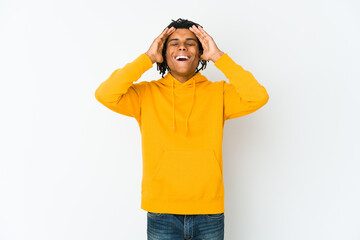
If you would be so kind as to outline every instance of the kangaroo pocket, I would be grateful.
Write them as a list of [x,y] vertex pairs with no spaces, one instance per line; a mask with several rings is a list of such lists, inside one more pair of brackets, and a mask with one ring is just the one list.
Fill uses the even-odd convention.
[[217,160],[214,151],[206,149],[207,150],[166,150],[162,153],[151,182],[151,192],[153,196],[169,199],[181,199],[185,200],[208,199],[218,198],[223,196],[223,180],[221,166]]

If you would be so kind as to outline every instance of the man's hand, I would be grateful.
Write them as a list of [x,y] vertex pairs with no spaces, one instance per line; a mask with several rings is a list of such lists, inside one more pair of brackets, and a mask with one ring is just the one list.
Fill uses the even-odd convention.
[[206,61],[210,60],[214,62],[220,57],[224,54],[217,46],[214,41],[212,37],[204,31],[202,27],[193,25],[193,26],[188,29],[193,32],[197,37],[200,41],[204,50],[203,49],[203,53],[200,57],[200,60],[206,60]]
[[164,30],[153,42],[149,49],[145,54],[151,59],[152,63],[159,62],[157,63],[162,63],[163,61],[162,53],[163,47],[164,44],[169,35],[173,33],[176,29],[173,27],[172,27],[169,29],[168,27],[164,29]]

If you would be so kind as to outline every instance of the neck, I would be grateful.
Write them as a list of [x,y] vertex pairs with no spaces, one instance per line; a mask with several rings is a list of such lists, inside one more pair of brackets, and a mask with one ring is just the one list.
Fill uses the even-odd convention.
[[184,75],[178,74],[174,72],[170,72],[170,73],[174,78],[182,83],[184,83],[190,79],[195,75],[195,70],[194,72],[187,74]]

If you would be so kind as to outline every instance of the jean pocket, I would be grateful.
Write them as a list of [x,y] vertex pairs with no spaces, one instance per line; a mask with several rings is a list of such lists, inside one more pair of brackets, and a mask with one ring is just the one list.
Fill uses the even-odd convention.
[[219,213],[217,214],[206,214],[206,217],[210,219],[220,219],[224,218],[224,213]]
[[157,213],[151,212],[147,212],[147,216],[152,217],[160,217],[164,215],[164,213]]

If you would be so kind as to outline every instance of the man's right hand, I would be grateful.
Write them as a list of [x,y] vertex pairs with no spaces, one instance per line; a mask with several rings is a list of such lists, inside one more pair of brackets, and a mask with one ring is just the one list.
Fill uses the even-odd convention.
[[163,62],[163,58],[162,54],[163,46],[165,42],[169,35],[173,33],[176,29],[177,28],[172,27],[169,29],[168,27],[164,29],[164,30],[153,42],[149,49],[145,54],[151,59],[152,63],[159,62],[157,63],[161,63]]

